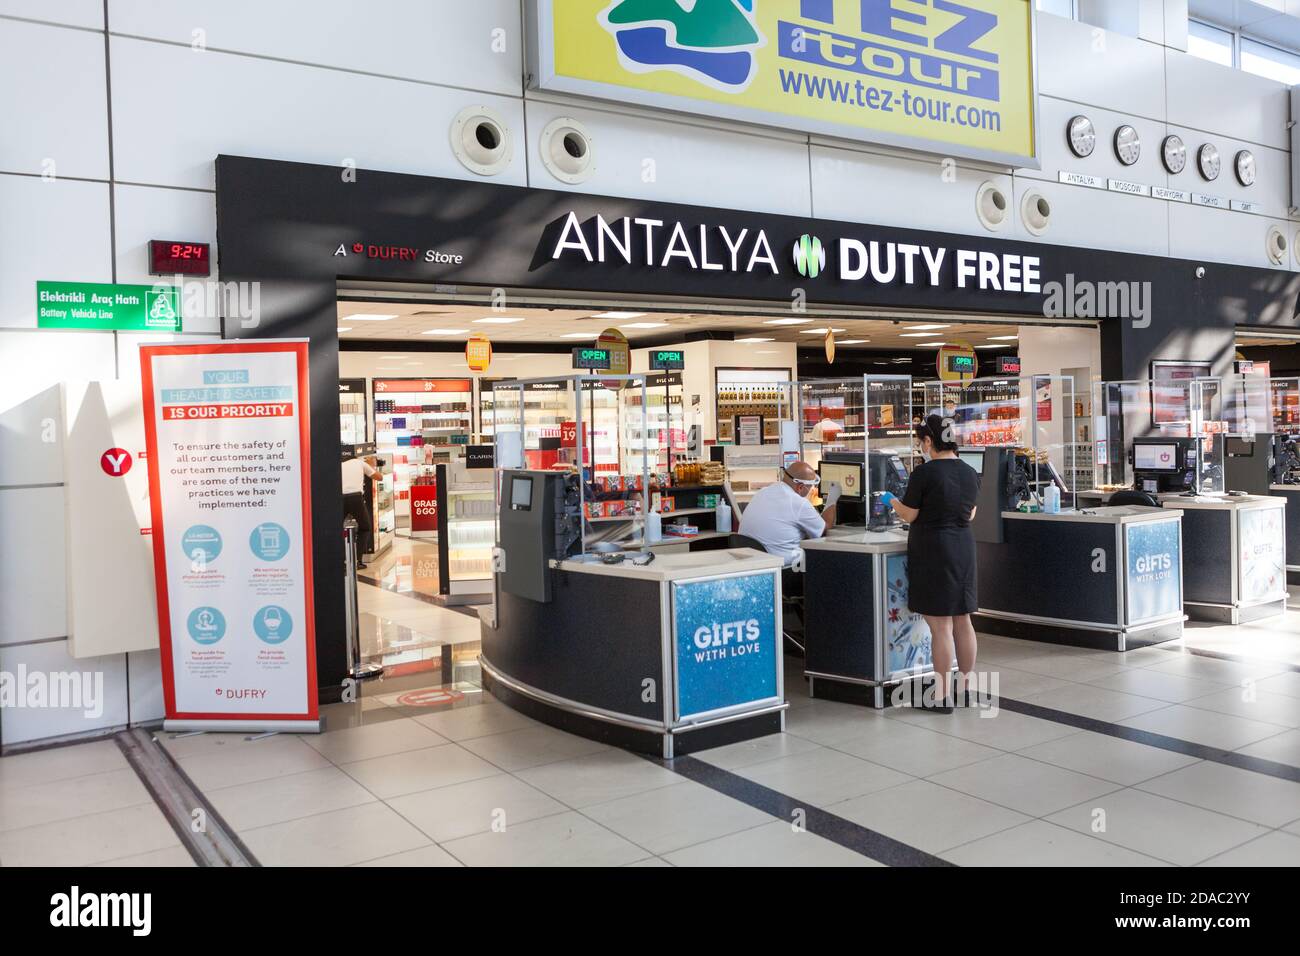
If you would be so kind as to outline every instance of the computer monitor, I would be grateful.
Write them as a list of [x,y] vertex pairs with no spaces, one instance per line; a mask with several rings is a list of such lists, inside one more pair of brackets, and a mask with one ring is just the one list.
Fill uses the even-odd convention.
[[982,449],[977,451],[958,451],[958,458],[972,468],[978,475],[982,475],[984,462],[984,453]]
[[533,479],[527,475],[511,475],[510,490],[510,509],[517,511],[522,510],[526,511],[532,509]]
[[1177,443],[1147,443],[1139,441],[1134,443],[1134,471],[1159,471],[1174,472],[1180,469]]
[[843,498],[860,500],[863,495],[863,465],[859,463],[843,463],[823,461],[818,464],[818,474],[821,480],[820,491],[824,497],[831,483],[839,484]]

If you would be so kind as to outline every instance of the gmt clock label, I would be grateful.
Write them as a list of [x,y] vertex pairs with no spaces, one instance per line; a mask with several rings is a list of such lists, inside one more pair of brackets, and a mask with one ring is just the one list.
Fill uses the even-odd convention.
[[37,328],[130,331],[161,331],[180,332],[182,328],[182,314],[180,290],[174,286],[162,286],[37,281]]

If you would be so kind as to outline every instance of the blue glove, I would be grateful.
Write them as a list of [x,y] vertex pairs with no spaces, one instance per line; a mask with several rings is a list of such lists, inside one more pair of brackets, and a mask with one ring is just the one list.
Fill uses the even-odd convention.
[[892,502],[897,497],[891,492],[887,491],[882,493],[881,497],[881,501],[884,506],[890,507]]

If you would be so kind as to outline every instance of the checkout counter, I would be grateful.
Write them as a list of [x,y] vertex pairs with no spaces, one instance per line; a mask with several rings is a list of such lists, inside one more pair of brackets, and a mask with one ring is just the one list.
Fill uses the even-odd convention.
[[575,476],[555,472],[504,470],[500,473],[499,538],[494,577],[495,602],[481,624],[483,687],[516,710],[564,730],[666,758],[782,731],[786,707],[781,652],[781,559],[746,548],[693,552],[583,553]]
[[[1182,538],[1191,560],[1184,569],[1183,600],[1188,615],[1198,620],[1235,624],[1283,613],[1286,607],[1287,559],[1288,549],[1287,528],[1296,518],[1289,513],[1287,496],[1276,492],[1272,482],[1275,459],[1271,452],[1275,436],[1261,433],[1251,440],[1227,436],[1223,441],[1222,453],[1196,460],[1200,439],[1158,437],[1134,438],[1132,449],[1133,475],[1138,488],[1153,496],[1162,509],[1182,513]],[[1217,488],[1226,488],[1228,493],[1196,494],[1199,471],[1218,469],[1217,460],[1222,460],[1222,473],[1209,476]],[[1107,503],[1116,492],[1090,491],[1078,494],[1079,503]]]

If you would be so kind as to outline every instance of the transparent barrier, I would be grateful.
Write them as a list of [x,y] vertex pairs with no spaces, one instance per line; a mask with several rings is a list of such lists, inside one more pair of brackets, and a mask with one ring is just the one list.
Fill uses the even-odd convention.
[[773,370],[743,370],[718,368],[716,402],[717,420],[715,460],[720,457],[734,497],[742,508],[758,490],[778,480],[780,471],[787,460],[800,454],[800,383],[774,378],[763,380],[763,375]]
[[1055,485],[1061,494],[1061,507],[1067,509],[1075,507],[1074,495],[1088,479],[1090,472],[1079,463],[1088,459],[1087,450],[1081,446],[1075,420],[1076,404],[1075,386],[1073,377],[1040,375],[1016,378],[991,377],[959,382],[925,382],[924,407],[917,412],[922,417],[935,414],[953,418],[959,452],[975,463],[977,453],[988,447],[1014,448],[1014,464],[1022,507],[1031,510],[1041,509],[1048,486]]
[[[1224,403],[1220,380],[1211,378],[1166,379],[1099,382],[1094,385],[1092,407],[1096,490],[1107,492],[1134,489],[1153,493],[1221,494],[1224,489],[1223,459]],[[1234,415],[1245,415],[1252,406],[1243,400],[1234,405]]]
[[564,550],[573,554],[644,547],[644,517],[651,508],[652,498],[668,478],[652,470],[659,446],[659,436],[647,421],[647,386],[645,374],[627,375],[582,375],[497,382],[492,385],[494,413],[494,441],[498,477],[495,502],[499,514],[501,469],[561,472],[571,477],[565,508],[574,528],[580,524],[583,532]]

